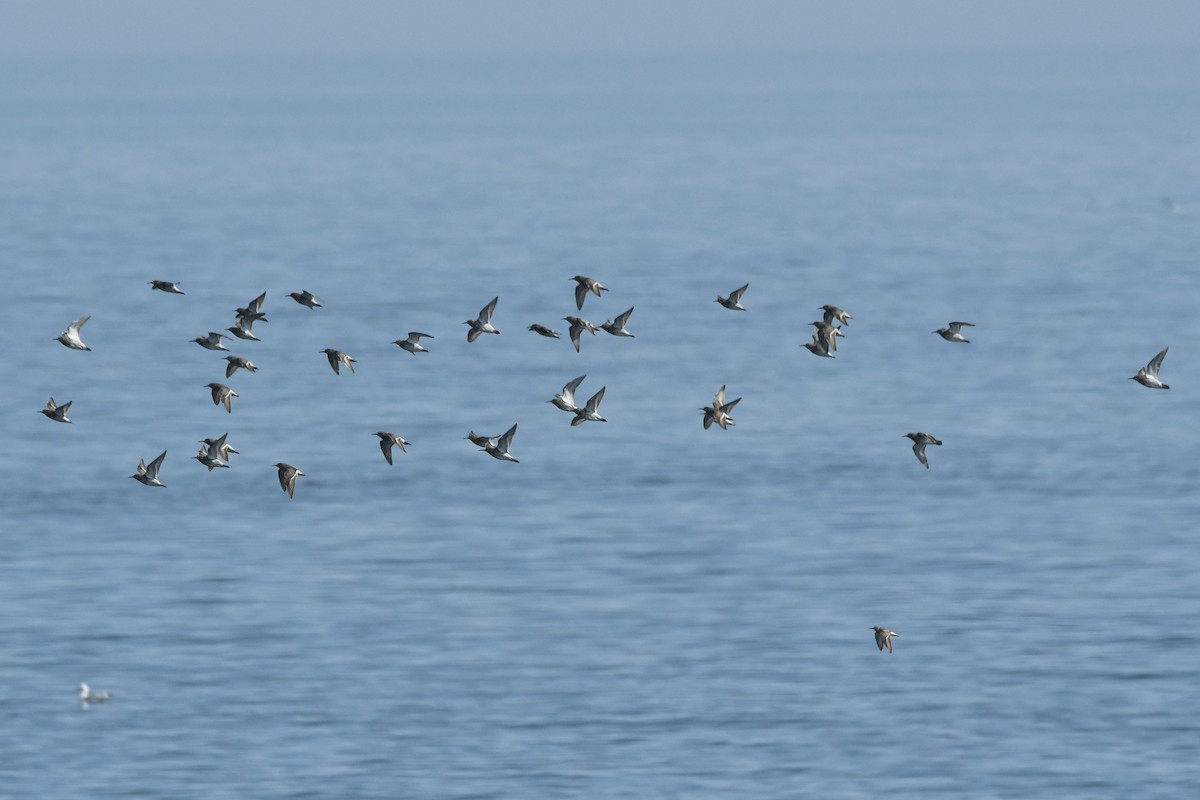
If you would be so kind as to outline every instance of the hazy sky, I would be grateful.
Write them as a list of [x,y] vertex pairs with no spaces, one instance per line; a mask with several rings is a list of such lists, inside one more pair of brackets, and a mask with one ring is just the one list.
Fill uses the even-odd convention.
[[474,52],[635,50],[911,48],[1097,44],[1166,45],[1200,43],[1200,0],[779,0],[496,0],[389,0],[178,0],[0,0],[0,53],[221,53]]

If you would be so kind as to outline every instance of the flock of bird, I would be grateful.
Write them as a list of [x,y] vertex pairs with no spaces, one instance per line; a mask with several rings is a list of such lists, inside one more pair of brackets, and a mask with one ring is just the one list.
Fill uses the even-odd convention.
[[[817,357],[834,358],[844,328],[854,318],[842,308],[828,304],[821,306],[823,318],[812,322],[812,340],[802,345]],[[599,409],[607,388],[602,386],[580,406],[575,396],[587,375],[582,374],[567,382],[548,403],[572,415],[572,427],[589,421],[606,422]],[[618,337],[634,337],[627,327],[634,307],[597,326],[574,314],[561,318],[570,324],[568,335],[574,349],[579,352],[583,331],[595,336],[599,329]],[[267,296],[265,291],[235,311],[236,322],[226,330],[238,340],[261,341],[252,331],[256,322],[268,322],[263,307]],[[230,456],[240,453],[227,442],[227,433],[219,437],[202,439],[195,459],[210,471],[230,467]],[[724,430],[736,423],[731,414],[742,398],[728,400],[724,384],[717,390],[710,405],[700,408],[704,430],[716,425]],[[490,456],[501,461],[519,462],[511,451],[518,424],[497,436],[483,436],[471,431],[465,437]],[[468,344],[485,334],[500,335],[492,320],[499,299],[495,297],[472,319],[466,320]],[[159,476],[168,451],[163,451],[148,464],[141,458],[131,478],[146,486],[166,488]],[[1170,389],[1158,376],[1167,351],[1165,347],[1130,379],[1152,389]],[[576,310],[581,312],[588,295],[599,297],[609,289],[593,278],[579,275],[573,277]],[[91,316],[75,319],[56,339],[72,350],[90,351],[80,332]],[[920,465],[929,470],[926,448],[930,445],[942,446],[943,442],[927,432],[911,432],[903,435],[912,441],[912,449]],[[281,489],[292,499],[295,494],[297,478],[306,474],[297,467],[282,461],[274,465]],[[378,431],[379,446],[385,460],[391,466],[395,448],[404,453],[409,442],[394,432]],[[207,384],[213,403],[232,414],[232,400],[240,395],[227,385],[215,381]],[[413,355],[428,352],[420,340],[434,338],[431,334],[414,331],[392,342]],[[971,322],[953,321],[933,332],[948,342],[970,344],[961,332],[963,327],[974,327]],[[355,358],[331,347],[321,351],[336,375],[343,366],[354,372]],[[41,413],[55,422],[70,423],[71,400],[58,405],[52,396]],[[748,282],[714,301],[727,309],[744,313],[743,297],[749,286]],[[222,341],[232,339],[224,333],[213,331],[191,340],[205,349],[230,353]],[[225,378],[232,377],[239,368],[254,373],[258,368],[246,358],[231,353],[226,356]],[[107,702],[111,693],[92,691],[86,683],[79,686],[81,706]],[[882,626],[872,627],[878,649],[893,652],[892,637],[900,635]],[[287,295],[310,310],[324,307],[317,296],[306,290]],[[177,282],[155,279],[149,283],[154,291],[184,295]],[[547,338],[560,339],[558,331],[535,322],[527,329]]]

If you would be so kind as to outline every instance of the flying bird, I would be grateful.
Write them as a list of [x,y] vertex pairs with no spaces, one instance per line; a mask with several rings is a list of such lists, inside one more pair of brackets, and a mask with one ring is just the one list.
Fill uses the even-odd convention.
[[268,322],[264,314],[261,310],[267,293],[265,291],[250,302],[247,307],[234,309],[238,318],[239,324],[244,324],[247,329],[256,321]]
[[925,453],[926,446],[932,444],[940,447],[943,443],[939,440],[928,434],[923,432],[910,432],[904,436],[910,438],[914,443],[912,447],[914,453],[921,464],[927,469],[929,469],[928,461]]
[[947,341],[953,342],[970,343],[961,333],[962,326],[974,327],[973,323],[957,321],[948,322],[948,327],[938,329],[933,332],[938,334]]
[[239,319],[238,323],[234,326],[227,328],[235,336],[240,339],[255,341],[261,341],[261,339],[252,333],[252,329],[254,320],[249,319],[245,320]]
[[90,314],[72,322],[65,331],[60,334],[56,339],[65,346],[72,349],[89,351],[92,349],[85,345],[80,337],[80,329],[90,318]]
[[241,368],[251,372],[257,372],[257,367],[248,360],[242,357],[234,355],[224,357],[228,363],[225,374],[228,379],[235,373],[237,369]]
[[598,410],[600,403],[603,399],[606,387],[602,387],[599,391],[594,394],[581,409],[576,409],[575,416],[571,422],[571,426],[576,426],[586,421],[591,421],[606,422],[607,420],[601,416]]
[[273,465],[278,469],[278,479],[282,489],[288,494],[289,498],[294,497],[295,486],[297,477],[306,475],[297,468],[284,462],[280,462]]
[[61,406],[56,404],[53,397],[50,397],[45,408],[39,411],[48,418],[55,421],[65,423],[73,422],[66,416],[71,406],[73,401],[69,401]]
[[513,438],[517,429],[517,424],[514,423],[512,427],[499,437],[499,439],[494,443],[489,442],[484,448],[485,452],[499,460],[510,461],[519,463],[517,459],[511,455],[510,450]]
[[747,283],[730,293],[728,298],[718,295],[714,301],[728,309],[742,311],[746,310],[741,304],[741,298],[743,294],[747,289],[749,284]]
[[580,341],[581,333],[585,330],[589,331],[593,336],[596,334],[597,328],[587,321],[577,316],[567,316],[562,319],[570,323],[569,333],[569,337],[576,351],[580,352]]
[[222,384],[213,382],[206,385],[210,389],[214,405],[224,405],[228,413],[231,413],[231,397],[240,397],[236,392],[229,387]]
[[707,431],[714,423],[723,429],[727,429],[727,425],[736,424],[729,414],[742,398],[738,398],[727,402],[725,398],[726,385],[722,385],[715,394],[711,406],[707,406],[700,409],[704,412],[703,421],[703,426]]
[[230,454],[241,454],[226,442],[228,431],[218,438],[206,438],[200,441],[205,444],[209,452],[224,462],[228,462]]
[[197,454],[193,458],[198,461],[207,468],[209,472],[216,468],[229,468],[229,464],[219,457],[217,453],[211,450],[206,446],[202,445],[199,449]]
[[136,474],[128,477],[133,478],[144,485],[165,488],[166,485],[159,480],[158,475],[166,455],[168,451],[164,451],[147,466],[143,459],[139,459]]
[[326,354],[329,363],[335,374],[340,374],[340,365],[345,364],[353,374],[354,370],[353,364],[357,362],[347,354],[332,348],[326,348],[320,352]]
[[1170,389],[1169,385],[1165,384],[1158,377],[1161,366],[1169,348],[1164,348],[1143,368],[1139,369],[1138,373],[1130,378],[1149,388],[1158,389]]
[[498,296],[492,299],[486,306],[481,309],[477,318],[472,320],[468,320],[463,323],[470,326],[467,336],[468,343],[473,342],[483,333],[500,334],[500,331],[494,327],[491,321],[498,300]]
[[405,452],[405,446],[411,443],[394,433],[381,431],[373,434],[380,438],[379,446],[385,458],[389,465],[393,464],[393,456],[392,451],[394,446],[398,447],[402,452]]
[[831,324],[835,319],[844,324],[848,324],[848,320],[853,319],[845,310],[833,305],[825,304],[821,308],[824,312],[824,321]]
[[547,402],[551,403],[561,410],[571,413],[577,413],[580,409],[575,405],[574,393],[582,382],[587,376],[584,374],[573,379],[564,385],[560,393]]
[[529,326],[528,330],[535,332],[545,337],[552,338],[560,338],[559,333],[545,326],[538,323],[534,323]]
[[161,280],[153,280],[148,283],[152,286],[152,290],[158,290],[166,293],[185,294],[179,287],[177,282]]
[[228,348],[221,344],[221,339],[226,337],[219,333],[209,331],[206,337],[195,337],[192,341],[207,349],[217,351],[224,351],[228,352]]
[[889,653],[893,652],[891,637],[901,635],[882,626],[876,626],[872,628],[875,634],[875,639],[878,649],[881,651],[886,647]]
[[420,332],[410,331],[405,339],[394,340],[393,343],[397,345],[404,350],[409,352],[414,355],[419,352],[428,352],[428,350],[419,344],[421,338],[434,338],[432,335]]
[[634,311],[634,307],[632,307],[616,317],[614,321],[605,321],[600,327],[607,332],[615,336],[633,338],[633,334],[629,333],[626,328],[627,323],[629,318]]
[[[820,327],[813,329],[812,336],[813,341],[804,343],[804,347],[816,356],[831,358],[835,358],[830,351],[836,339],[836,334],[829,336],[822,336]],[[830,324],[830,329],[833,329]]]
[[323,307],[319,299],[310,292],[305,289],[300,292],[292,292],[287,295],[295,300],[299,304],[305,306],[311,310],[319,307]]
[[490,437],[478,435],[471,431],[469,431],[468,435],[464,437],[479,447],[485,449],[495,445],[498,437]]
[[575,297],[577,306],[577,310],[581,310],[585,299],[590,291],[598,297],[601,297],[601,292],[609,290],[592,278],[580,275],[576,275],[571,279],[579,283],[575,289]]

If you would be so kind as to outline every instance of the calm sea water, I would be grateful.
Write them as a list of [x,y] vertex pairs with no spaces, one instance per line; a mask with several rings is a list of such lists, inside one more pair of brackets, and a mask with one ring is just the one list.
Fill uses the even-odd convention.
[[[1191,797],[1200,781],[1200,552],[1197,548],[1200,218],[1200,71],[1192,54],[1038,52],[934,57],[759,57],[238,60],[8,60],[0,86],[0,256],[4,281],[4,525],[0,527],[0,779],[5,796],[73,798],[368,798]],[[224,379],[222,357],[190,343],[266,289],[264,340],[229,345],[261,368]],[[579,354],[564,339],[578,272],[611,287],[581,312],[596,324],[634,305],[630,339],[586,335]],[[544,401],[584,372],[583,399],[605,385],[605,423],[578,426]],[[854,315],[835,360],[816,359],[801,348],[824,302]],[[211,475],[191,460],[199,439],[225,433],[243,455]],[[741,400],[731,430],[702,430],[700,411],[721,384]],[[463,439],[468,430],[497,435],[516,421],[515,465],[492,460]],[[496,295],[499,335],[467,345],[462,324]],[[1165,393],[1126,380],[1165,345]],[[165,448],[164,490],[146,489],[126,477]],[[920,429],[943,439],[922,470],[902,434]],[[83,712],[73,693],[80,680],[116,693],[112,703]],[[391,429],[414,443],[388,467],[372,433]],[[52,339],[84,313],[89,352],[68,351]],[[319,351],[331,346],[355,356],[358,373],[335,376]],[[73,402],[70,427],[36,414],[49,396]],[[305,470],[292,501],[276,484],[277,460]],[[976,323],[961,346],[930,334],[951,319]],[[417,358],[390,344],[412,329],[434,335]],[[238,390],[232,415],[211,405],[208,381]],[[744,315],[711,302],[748,280]],[[876,651],[871,625],[899,630],[895,654]],[[150,278],[181,280],[185,297],[150,292]],[[310,312],[285,296],[303,288],[326,303]],[[524,330],[536,320],[564,332],[553,342]]]

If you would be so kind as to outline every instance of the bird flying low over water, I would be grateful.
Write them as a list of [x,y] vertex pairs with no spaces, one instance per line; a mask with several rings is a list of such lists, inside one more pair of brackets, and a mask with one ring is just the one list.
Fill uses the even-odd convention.
[[162,280],[153,280],[148,283],[152,286],[152,290],[158,290],[166,293],[185,294],[178,286],[178,282],[174,282]]
[[519,463],[517,459],[511,455],[510,448],[518,426],[515,422],[512,427],[499,437],[497,441],[493,443],[490,441],[484,446],[484,450],[495,459]]
[[728,309],[742,311],[746,310],[741,304],[741,297],[747,289],[749,284],[747,283],[730,293],[728,298],[718,295],[714,301]]
[[[820,357],[835,358],[830,351],[836,348],[837,329],[828,323],[814,323],[817,327],[812,331],[812,341],[804,343],[804,347],[815,355]],[[821,326],[826,326],[830,333],[823,335]]]
[[380,438],[379,446],[386,460],[389,465],[393,464],[393,456],[392,451],[394,446],[405,452],[406,445],[411,444],[400,436],[394,433],[381,431],[373,434]]
[[547,402],[551,403],[561,410],[571,413],[577,413],[580,409],[575,405],[574,393],[582,382],[587,376],[583,374],[566,383],[560,393]]
[[278,469],[278,479],[282,489],[288,494],[289,498],[294,497],[295,486],[297,477],[306,475],[297,468],[289,464],[283,462],[279,462],[273,465]]
[[321,351],[326,355],[329,363],[335,374],[340,374],[340,365],[345,364],[353,374],[354,370],[353,364],[357,361],[345,353],[332,348],[326,348]]
[[219,457],[217,453],[211,450],[205,445],[201,445],[197,453],[193,458],[198,461],[207,468],[209,472],[216,468],[229,468],[229,464]]
[[943,443],[939,440],[928,434],[923,432],[911,432],[904,435],[909,438],[914,442],[912,448],[914,453],[921,464],[927,469],[929,469],[929,464],[925,452],[926,446],[932,444],[940,447]]
[[228,348],[221,344],[221,339],[226,337],[219,333],[209,331],[206,337],[195,337],[192,341],[207,349],[217,351],[224,351],[228,352]]
[[889,653],[893,652],[891,637],[901,635],[882,626],[876,626],[872,628],[875,634],[875,639],[878,649],[881,651],[886,647]]
[[140,459],[137,467],[136,474],[130,477],[147,486],[161,487],[165,488],[166,485],[159,480],[158,475],[166,455],[168,451],[164,451],[148,465],[145,464],[144,460]]
[[634,307],[632,307],[616,317],[614,321],[605,321],[600,327],[607,332],[615,336],[626,337],[633,338],[633,334],[629,333],[625,327],[629,318],[634,311]]
[[227,378],[232,376],[237,369],[241,368],[251,372],[257,372],[257,367],[248,360],[242,357],[234,355],[224,357],[228,364],[225,374]]
[[1143,368],[1139,369],[1138,373],[1130,378],[1149,388],[1158,389],[1169,389],[1170,386],[1162,382],[1158,377],[1161,366],[1169,348],[1164,348]]
[[833,305],[825,304],[821,308],[824,312],[824,321],[831,324],[835,319],[844,324],[848,324],[848,320],[853,319],[845,310]]
[[846,338],[840,326],[835,326],[829,322],[821,321],[814,321],[809,324],[814,325],[814,341],[827,352],[837,350],[837,338]]
[[723,430],[736,423],[729,414],[742,398],[738,398],[732,401],[726,401],[725,396],[726,385],[722,385],[715,394],[711,406],[707,406],[700,409],[704,412],[703,421],[703,427],[707,430],[715,423]]
[[230,454],[241,454],[226,442],[228,431],[218,438],[206,438],[200,441],[205,444],[209,452],[222,461],[228,462]]
[[548,338],[560,338],[559,333],[545,326],[538,323],[534,323],[529,326],[528,330],[538,333],[538,334]]
[[419,342],[421,338],[434,338],[432,335],[420,332],[410,331],[405,339],[394,340],[393,343],[414,355],[419,352],[429,352]]
[[580,341],[581,333],[585,330],[589,331],[593,336],[596,334],[597,328],[587,321],[577,316],[567,316],[562,319],[570,323],[569,333],[569,337],[576,351],[580,352]]
[[268,322],[264,314],[261,309],[267,293],[265,291],[250,302],[247,307],[234,309],[238,319],[239,325],[244,325],[248,330],[253,322],[257,321]]
[[243,320],[239,319],[238,323],[226,329],[240,339],[255,341],[261,341],[261,339],[252,333],[252,329],[254,320],[250,319]]
[[311,310],[319,307],[323,307],[319,299],[310,292],[305,289],[300,292],[292,292],[287,295],[295,300],[299,304],[305,306]]
[[477,318],[465,321],[464,324],[468,324],[470,327],[467,336],[468,343],[473,342],[483,333],[498,334],[501,332],[492,325],[492,317],[498,300],[498,296],[492,299],[486,306],[481,309]]
[[498,437],[489,437],[476,434],[472,431],[469,431],[468,435],[464,437],[479,447],[485,449],[494,446]]
[[72,349],[89,351],[92,349],[84,344],[80,337],[80,329],[90,318],[89,314],[72,322],[56,339],[65,346]]
[[952,342],[971,343],[961,333],[962,326],[974,327],[973,323],[957,321],[948,322],[948,327],[938,329],[932,332],[939,334],[944,339]]
[[601,297],[601,292],[609,290],[592,278],[580,275],[576,275],[571,279],[579,283],[575,289],[575,297],[577,306],[577,310],[581,310],[585,299],[590,291],[598,297]]
[[67,423],[73,422],[66,416],[71,406],[73,401],[69,401],[61,406],[55,404],[54,397],[50,397],[45,408],[40,410],[41,413],[50,419],[58,422]]
[[210,389],[214,405],[224,405],[228,413],[231,413],[231,397],[240,397],[236,392],[229,387],[222,384],[213,382],[206,385]]
[[602,387],[599,391],[594,394],[581,409],[576,409],[575,416],[571,422],[571,426],[576,426],[586,421],[591,421],[606,422],[607,420],[599,414],[598,408],[600,403],[603,399],[606,387]]

